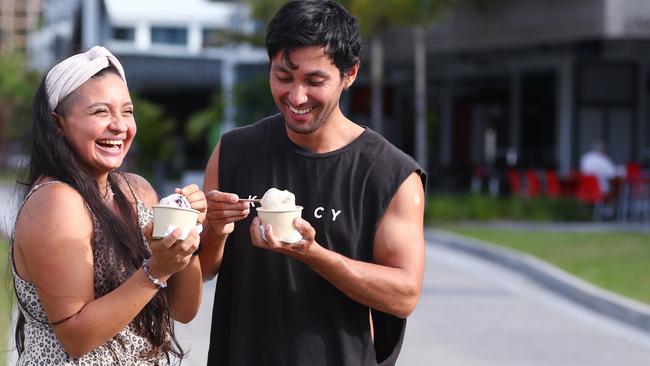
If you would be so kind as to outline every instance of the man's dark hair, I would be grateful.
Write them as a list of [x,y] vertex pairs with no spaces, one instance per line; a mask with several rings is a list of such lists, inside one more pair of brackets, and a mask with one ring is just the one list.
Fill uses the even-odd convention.
[[332,1],[314,0],[300,0],[289,2],[282,7],[268,24],[265,42],[270,61],[279,52],[283,52],[283,56],[288,64],[292,66],[289,56],[290,51],[296,48],[314,46],[324,46],[325,54],[329,56],[334,64],[339,69],[341,76],[360,61],[361,40],[358,22],[356,18],[352,16],[340,5]]

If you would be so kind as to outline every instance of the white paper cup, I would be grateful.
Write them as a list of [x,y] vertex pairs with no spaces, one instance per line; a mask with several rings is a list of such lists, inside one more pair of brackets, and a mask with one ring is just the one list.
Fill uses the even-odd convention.
[[294,219],[301,217],[301,214],[303,207],[297,205],[296,208],[291,210],[265,210],[261,208],[256,208],[257,215],[260,219],[263,226],[270,224],[273,230],[275,237],[279,240],[288,243],[293,243],[300,240],[300,235],[295,228],[293,224]]
[[187,236],[192,228],[196,227],[199,211],[192,209],[169,206],[153,205],[153,232],[152,237],[155,239],[159,239],[163,238],[169,234],[168,229],[172,226],[181,228],[182,232],[180,239],[184,240]]

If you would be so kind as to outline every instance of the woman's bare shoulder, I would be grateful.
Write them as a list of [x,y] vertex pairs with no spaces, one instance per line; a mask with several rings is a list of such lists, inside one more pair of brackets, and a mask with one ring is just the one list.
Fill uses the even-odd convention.
[[142,200],[149,206],[157,204],[158,200],[158,197],[154,189],[150,183],[143,177],[137,174],[131,173],[119,173],[122,175],[121,179],[117,179],[120,183],[120,188],[124,192],[130,192],[128,185],[132,187],[138,197]]
[[25,203],[16,220],[15,240],[23,247],[35,246],[39,248],[45,248],[51,244],[58,246],[79,243],[90,243],[93,228],[92,217],[81,195],[72,187],[62,183],[52,183],[44,186],[35,191]]

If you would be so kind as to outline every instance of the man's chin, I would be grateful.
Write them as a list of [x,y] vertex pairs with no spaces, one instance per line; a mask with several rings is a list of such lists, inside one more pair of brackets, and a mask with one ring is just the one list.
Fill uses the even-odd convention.
[[315,131],[311,130],[301,130],[290,128],[290,129],[293,133],[306,136],[311,134]]
[[297,123],[293,121],[291,121],[286,118],[285,119],[285,124],[289,130],[290,130],[295,133],[305,135],[313,133],[315,129],[314,129],[312,124],[308,122],[302,123]]

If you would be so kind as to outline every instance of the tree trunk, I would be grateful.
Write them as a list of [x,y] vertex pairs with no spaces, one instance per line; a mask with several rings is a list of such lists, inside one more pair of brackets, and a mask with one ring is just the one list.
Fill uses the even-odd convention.
[[371,104],[370,125],[372,129],[379,133],[382,133],[383,121],[383,46],[381,37],[376,31],[371,38]]
[[422,27],[415,27],[413,32],[414,34],[414,56],[415,70],[414,91],[415,99],[414,106],[415,124],[414,128],[415,154],[415,158],[424,170],[428,169],[428,163],[427,142],[428,138],[427,119],[427,87],[426,56],[425,31]]

